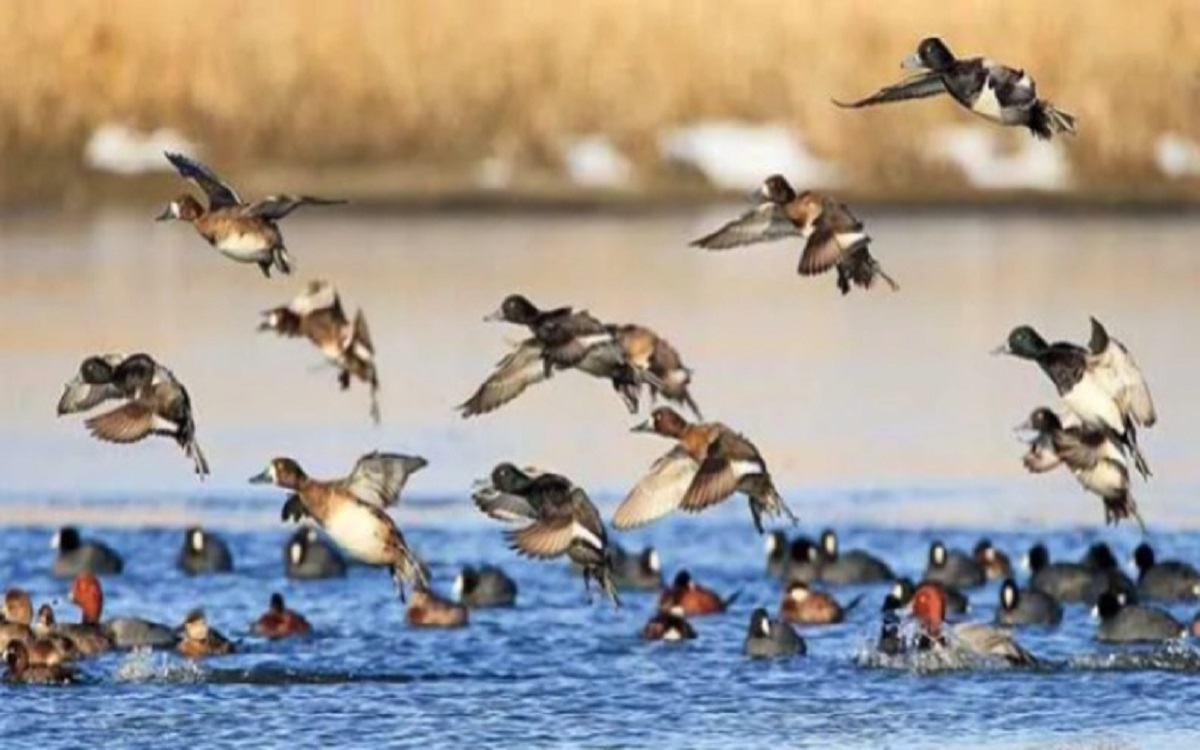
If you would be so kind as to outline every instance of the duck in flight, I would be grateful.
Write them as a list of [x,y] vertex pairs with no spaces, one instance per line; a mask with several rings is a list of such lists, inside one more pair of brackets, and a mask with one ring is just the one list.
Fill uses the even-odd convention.
[[1001,125],[1027,127],[1037,138],[1048,139],[1059,133],[1075,134],[1075,118],[1038,96],[1034,79],[1025,72],[982,57],[957,58],[939,37],[930,37],[921,41],[916,51],[902,62],[902,67],[921,71],[900,82],[883,88],[868,97],[852,102],[833,101],[837,106],[854,109],[889,103],[948,94],[963,107],[988,120]]

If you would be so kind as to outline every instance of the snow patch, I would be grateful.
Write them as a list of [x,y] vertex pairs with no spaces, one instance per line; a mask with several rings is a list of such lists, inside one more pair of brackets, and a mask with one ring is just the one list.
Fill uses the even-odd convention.
[[163,156],[165,151],[196,153],[199,148],[175,130],[160,128],[146,134],[121,124],[105,124],[94,130],[86,145],[84,155],[85,163],[92,169],[126,175],[160,171],[169,172],[175,169]]
[[611,142],[606,136],[596,134],[579,139],[568,145],[564,151],[563,159],[568,178],[575,184],[583,187],[612,189],[627,187],[631,180],[633,173],[632,165]]
[[695,124],[670,131],[659,138],[659,151],[665,160],[692,166],[700,171],[712,185],[719,188],[739,191],[757,188],[768,175],[782,173],[794,184],[808,188],[831,187],[840,183],[840,173],[834,164],[817,158],[805,148],[802,137],[789,127],[771,125],[758,125],[728,121]]
[[938,130],[933,134],[928,150],[933,157],[950,161],[960,169],[972,187],[988,190],[1025,189],[1047,191],[1061,191],[1070,186],[1070,165],[1060,144],[1054,141],[1023,138],[1019,149],[1013,153],[1003,153],[1001,146],[1001,134],[994,129],[979,127],[957,127]]
[[1164,175],[1175,179],[1200,175],[1200,146],[1196,142],[1176,133],[1167,133],[1160,137],[1155,146],[1155,161],[1158,168]]

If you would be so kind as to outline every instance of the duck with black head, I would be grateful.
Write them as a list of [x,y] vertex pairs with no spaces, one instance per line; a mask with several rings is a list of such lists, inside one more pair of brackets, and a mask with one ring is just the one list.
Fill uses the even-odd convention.
[[477,568],[469,565],[462,568],[456,578],[453,586],[455,595],[464,606],[473,609],[498,608],[515,606],[518,589],[516,582],[498,567],[486,564]]
[[941,540],[936,540],[929,546],[928,563],[923,578],[928,581],[934,581],[961,589],[968,589],[983,586],[987,580],[983,569],[972,556],[960,550],[949,550]]
[[124,565],[122,557],[108,545],[99,540],[83,538],[75,527],[65,525],[56,532],[51,541],[51,547],[57,550],[57,555],[52,567],[52,575],[61,578],[70,578],[81,573],[91,573],[95,575],[117,575],[122,573]]
[[1152,547],[1147,543],[1143,542],[1134,550],[1133,561],[1138,571],[1137,591],[1142,599],[1165,601],[1193,601],[1200,597],[1200,573],[1192,564],[1177,560],[1159,561]]
[[1036,588],[1021,590],[1013,579],[1009,578],[1002,583],[999,595],[999,604],[995,616],[995,624],[1005,626],[1044,625],[1057,625],[1062,622],[1063,612],[1062,605],[1050,595]]
[[836,106],[853,109],[947,94],[963,107],[975,114],[999,125],[1025,127],[1037,138],[1048,139],[1059,133],[1075,134],[1075,118],[1039,97],[1033,78],[1024,71],[981,57],[959,58],[954,55],[944,41],[936,36],[922,39],[915,51],[902,62],[902,68],[920,71],[901,82],[887,86],[865,98],[850,102],[833,101]]
[[682,569],[677,574],[671,586],[661,591],[657,608],[662,612],[678,607],[687,616],[698,616],[722,613],[735,601],[740,592],[735,592],[730,596],[723,598],[714,591],[698,583],[686,569]]
[[283,555],[285,576],[292,579],[308,580],[343,577],[346,575],[346,563],[335,547],[324,541],[312,526],[302,526],[293,533],[284,547]]
[[231,572],[233,568],[233,558],[227,543],[220,537],[196,525],[185,530],[183,542],[177,560],[177,568],[189,575],[199,575]]
[[983,569],[988,580],[1000,580],[1011,577],[1013,573],[1010,559],[1007,554],[995,547],[990,538],[984,537],[978,541],[973,550],[973,556],[975,560]]
[[1097,600],[1093,613],[1100,621],[1096,634],[1096,640],[1106,643],[1136,643],[1159,642],[1187,637],[1188,629],[1168,612],[1159,608],[1128,603],[1123,593],[1106,591]]
[[267,611],[258,618],[253,627],[253,633],[271,639],[278,639],[310,634],[312,629],[305,616],[287,607],[282,594],[276,592],[271,595]]
[[752,611],[746,637],[743,644],[743,655],[752,658],[781,658],[807,655],[806,641],[787,623],[771,619],[765,608],[759,607]]
[[895,580],[895,574],[883,561],[868,552],[858,549],[841,551],[837,533],[831,529],[827,529],[822,532],[820,539],[822,557],[820,575],[822,581],[829,584],[840,585],[875,583]]

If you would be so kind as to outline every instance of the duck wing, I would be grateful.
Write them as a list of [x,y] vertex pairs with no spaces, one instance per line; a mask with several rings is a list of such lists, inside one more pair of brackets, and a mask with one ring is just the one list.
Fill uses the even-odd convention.
[[333,284],[324,280],[311,280],[304,289],[287,304],[287,309],[299,315],[308,315],[318,310],[322,310],[340,306],[339,296]]
[[484,513],[493,519],[509,523],[523,523],[539,518],[539,511],[527,498],[511,493],[502,492],[490,485],[477,488],[471,497],[478,508]]
[[344,347],[360,359],[368,362],[373,361],[375,351],[368,324],[363,312],[360,308],[356,313],[350,336]]
[[1030,666],[1039,663],[1036,658],[1016,642],[1008,631],[980,623],[964,623],[954,627],[953,632],[955,639],[969,650],[976,653],[1000,657],[1014,665]]
[[1089,366],[1117,402],[1123,414],[1128,415],[1140,426],[1151,427],[1157,420],[1156,411],[1147,382],[1136,362],[1122,342],[1110,337],[1102,325],[1093,316],[1092,321],[1092,334],[1089,346],[1090,351]]
[[239,206],[243,203],[235,190],[212,170],[203,164],[179,153],[165,152],[166,157],[184,179],[199,187],[207,196],[210,210]]
[[724,250],[751,244],[801,236],[802,232],[787,215],[783,207],[773,202],[768,201],[759,204],[732,221],[728,222],[713,232],[689,243],[689,246],[698,247],[710,250]]
[[273,220],[282,219],[301,206],[311,205],[316,206],[343,205],[348,202],[343,199],[328,199],[310,196],[273,195],[247,205],[241,210],[244,215]]
[[908,78],[895,84],[889,85],[862,99],[845,103],[834,98],[833,103],[838,107],[855,109],[882,104],[936,96],[948,92],[940,73],[929,71]]
[[649,471],[632,489],[614,513],[612,521],[614,527],[622,530],[638,527],[659,519],[677,508],[690,487],[700,467],[699,463],[681,446],[677,446],[654,462]]
[[743,436],[723,427],[717,437],[709,444],[706,458],[701,462],[696,475],[679,505],[686,512],[697,512],[721,502],[737,491],[739,483],[747,476],[766,473],[765,465],[754,446]]
[[549,377],[544,363],[542,347],[533,339],[527,339],[502,360],[493,372],[467,401],[457,407],[465,418],[490,412],[516,398],[529,387],[545,380]]
[[538,520],[520,529],[508,532],[505,536],[512,548],[522,555],[538,559],[550,559],[567,553],[573,545],[581,543],[596,550],[605,550],[606,544],[603,526],[598,513],[582,491],[576,487],[569,496],[557,498],[555,502],[542,504]]
[[984,61],[983,68],[986,72],[986,85],[992,88],[997,102],[1006,107],[1019,107],[1032,105],[1037,99],[1036,87],[1031,77],[1027,76],[1023,70],[1019,70],[993,61]]
[[421,457],[375,451],[361,456],[350,474],[343,480],[345,488],[361,502],[381,508],[389,507],[398,503],[400,499],[400,494],[409,476],[427,465],[427,460]]
[[[547,321],[538,327],[537,338],[544,345],[543,354],[545,360],[560,368],[569,369],[577,366],[598,347],[615,343],[616,337],[613,330],[585,311],[580,311],[571,315]],[[622,357],[622,353],[617,351],[615,356]]]
[[116,443],[131,443],[140,441],[153,432],[155,412],[150,405],[142,401],[129,401],[122,406],[86,420],[85,425],[93,436],[104,441]]
[[57,406],[57,414],[62,415],[87,411],[107,401],[123,399],[126,395],[121,389],[112,384],[89,384],[77,378],[66,384]]
[[1052,437],[1053,452],[1073,470],[1086,470],[1094,468],[1100,460],[1104,458],[1109,437],[1105,432],[1078,427],[1073,427],[1056,431]]

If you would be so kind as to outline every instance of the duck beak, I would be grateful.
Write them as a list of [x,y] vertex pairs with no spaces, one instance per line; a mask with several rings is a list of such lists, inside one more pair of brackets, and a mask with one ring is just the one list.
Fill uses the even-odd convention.
[[1010,348],[1007,343],[1005,343],[991,350],[990,353],[995,356],[1000,355],[1008,355],[1012,354],[1012,350]]
[[630,432],[637,433],[653,433],[654,431],[652,418],[647,420],[636,425],[630,428]]
[[503,322],[506,320],[502,309],[498,309],[482,318],[484,322]]
[[172,209],[169,204],[160,214],[155,217],[155,221],[158,222],[168,221],[174,218],[172,213]]
[[925,69],[925,65],[921,60],[917,52],[914,52],[902,60],[900,67],[907,70],[916,70]]
[[269,469],[265,469],[260,473],[249,478],[248,482],[252,484],[260,484],[271,483],[272,479]]

